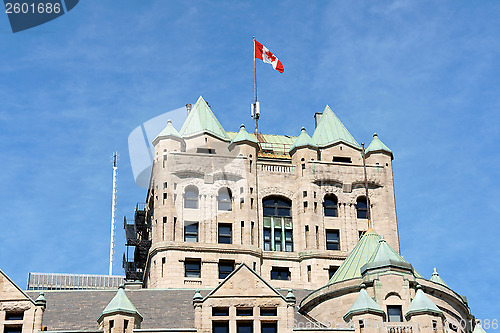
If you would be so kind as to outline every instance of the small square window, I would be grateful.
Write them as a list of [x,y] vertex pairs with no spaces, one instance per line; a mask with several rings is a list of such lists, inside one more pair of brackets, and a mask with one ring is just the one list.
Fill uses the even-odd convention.
[[218,226],[218,243],[225,244],[232,244],[232,225],[230,224],[226,224],[220,223]]
[[229,316],[229,308],[227,307],[213,307],[212,310],[212,316]]
[[218,322],[220,321],[215,321],[213,322],[212,323],[212,332],[215,333],[229,333],[229,322],[227,321]]
[[401,322],[403,321],[402,314],[402,308],[401,306],[389,305],[387,306],[388,320],[390,322]]
[[253,308],[237,308],[236,311],[236,315],[239,316],[253,316]]
[[223,260],[219,261],[219,268],[218,266],[219,271],[218,273],[219,275],[219,279],[225,279],[234,269],[235,264],[234,261],[221,261]]
[[285,267],[272,267],[271,274],[271,280],[290,280],[291,275],[290,272],[289,268]]
[[276,333],[278,332],[277,327],[277,322],[262,322],[261,325],[261,332],[264,333]]
[[328,270],[329,278],[330,279],[332,278],[335,273],[338,269],[340,267],[336,266],[330,266]]
[[237,333],[253,333],[253,322],[251,321],[247,321],[241,322],[243,321],[237,321]]
[[184,232],[184,241],[187,242],[198,242],[198,222],[189,221],[185,221]]
[[186,259],[184,264],[185,266],[185,277],[192,278],[200,278],[201,276],[201,260],[199,259]]

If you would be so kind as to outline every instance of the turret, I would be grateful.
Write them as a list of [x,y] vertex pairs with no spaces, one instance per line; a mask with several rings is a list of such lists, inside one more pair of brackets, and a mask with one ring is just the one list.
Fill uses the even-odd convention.
[[393,153],[378,137],[377,133],[374,133],[372,141],[369,146],[365,150],[365,152],[368,164],[372,164],[385,166],[393,168],[392,167]]
[[317,145],[313,142],[312,138],[307,134],[306,129],[302,126],[301,132],[290,149],[289,152],[292,158],[292,162],[296,167],[300,169],[300,164],[303,164],[307,161],[314,160],[318,160],[318,149]]
[[120,285],[117,293],[114,298],[110,301],[97,320],[100,329],[107,333],[121,332],[126,333],[132,333],[134,328],[139,328],[143,318],[126,295],[124,286]]

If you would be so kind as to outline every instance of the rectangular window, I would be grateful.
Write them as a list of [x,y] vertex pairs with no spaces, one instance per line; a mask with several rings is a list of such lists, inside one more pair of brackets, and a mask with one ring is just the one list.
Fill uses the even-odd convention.
[[128,327],[129,320],[128,322],[128,320],[124,320],[124,324],[123,331],[125,333]]
[[168,194],[167,193],[163,193],[163,200],[166,200],[168,196]]
[[339,231],[337,230],[326,230],[326,249],[329,250],[340,250],[339,233]]
[[237,333],[253,333],[253,323],[252,321],[248,322],[247,321],[243,322],[241,321],[237,321]]
[[255,225],[254,221],[251,221],[251,231],[250,229],[251,235],[250,234],[251,239],[251,245],[254,245],[254,233]]
[[308,282],[311,282],[311,272],[312,274],[311,269],[311,265],[308,265],[307,268],[307,276]]
[[290,280],[291,275],[290,272],[289,268],[285,267],[272,267],[271,274],[271,280]]
[[304,198],[307,197],[307,191],[303,191],[303,196]]
[[292,219],[288,217],[274,217],[264,216],[264,226],[263,230],[264,234],[264,251],[280,251],[293,252],[293,236]]
[[227,307],[213,307],[212,310],[212,316],[229,316],[229,308]]
[[218,243],[225,244],[232,244],[232,225],[230,224],[220,223],[218,226]]
[[403,321],[402,314],[402,307],[400,306],[388,305],[387,307],[388,321],[391,322],[401,322]]
[[261,325],[261,333],[276,333],[278,332],[277,327],[277,322],[262,322]]
[[331,279],[338,269],[340,267],[336,266],[330,266],[328,270],[329,278],[330,279]]
[[14,312],[6,312],[5,316],[5,320],[23,320],[24,314],[25,313],[21,311],[18,311]]
[[239,316],[253,316],[253,308],[237,308],[236,311],[236,315]]
[[200,278],[201,276],[201,260],[199,259],[186,259],[184,263],[185,269],[185,277],[194,278]]
[[215,149],[205,148],[197,148],[197,153],[210,154],[216,154]]
[[166,182],[164,182],[163,187],[165,190],[168,186],[168,183]]
[[4,326],[4,333],[22,333],[22,326],[20,325],[8,325]]
[[260,316],[277,316],[277,308],[260,308]]
[[234,269],[235,264],[234,261],[230,261],[222,260],[220,261],[219,262],[219,268],[218,266],[219,274],[219,279],[225,279]]
[[271,251],[271,228],[264,228],[264,250],[267,251]]
[[184,232],[184,241],[187,242],[198,242],[198,226],[199,226],[198,222],[189,221],[185,221]]
[[350,163],[352,162],[350,157],[344,157],[338,156],[334,156],[332,160],[333,162],[344,163]]
[[229,323],[228,321],[218,322],[220,321],[215,321],[213,322],[212,323],[212,332],[215,333],[229,333]]

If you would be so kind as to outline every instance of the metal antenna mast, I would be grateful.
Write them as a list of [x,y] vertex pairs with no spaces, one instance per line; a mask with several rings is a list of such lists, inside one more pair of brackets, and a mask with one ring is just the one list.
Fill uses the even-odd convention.
[[111,277],[112,273],[113,260],[114,248],[114,236],[115,222],[116,200],[116,185],[117,167],[118,153],[114,151],[113,156],[113,178],[112,201],[111,224],[111,232],[110,251],[109,274]]

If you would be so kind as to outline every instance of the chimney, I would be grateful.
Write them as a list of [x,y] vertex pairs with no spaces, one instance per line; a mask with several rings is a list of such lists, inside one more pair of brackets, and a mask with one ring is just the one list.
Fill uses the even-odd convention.
[[192,109],[192,105],[189,103],[187,104],[186,105],[187,115],[189,115]]
[[317,112],[317,114],[316,112],[314,116],[315,120],[315,127],[316,129],[319,123],[323,113],[321,113]]

